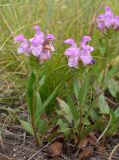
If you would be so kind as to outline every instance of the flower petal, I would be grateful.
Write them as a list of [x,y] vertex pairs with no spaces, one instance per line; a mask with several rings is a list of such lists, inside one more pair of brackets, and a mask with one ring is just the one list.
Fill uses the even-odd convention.
[[14,38],[15,43],[16,42],[21,42],[25,40],[25,39],[24,35],[21,34],[17,36]]

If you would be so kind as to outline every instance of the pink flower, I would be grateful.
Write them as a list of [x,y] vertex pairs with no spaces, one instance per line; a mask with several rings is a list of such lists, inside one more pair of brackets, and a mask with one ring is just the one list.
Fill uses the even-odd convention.
[[64,41],[65,44],[76,45],[76,44],[73,38],[70,38]]
[[97,26],[100,31],[104,33],[109,29],[111,28],[115,30],[118,30],[119,28],[119,17],[114,15],[112,11],[109,6],[106,6],[105,9],[105,13],[104,14],[100,14],[97,18],[96,20]]
[[16,42],[21,42],[25,40],[25,39],[24,35],[21,34],[17,36],[14,38],[15,43]]
[[77,45],[73,39],[71,38],[64,41],[66,44],[70,44],[72,46],[70,47],[67,49],[66,48],[65,55],[67,56],[68,60],[68,66],[70,67],[77,68],[78,66],[78,61],[81,60],[84,65],[94,64],[95,63],[95,59],[94,61],[90,53],[95,49],[91,46],[86,44],[88,43],[87,42],[91,40],[91,37],[89,36],[83,36],[82,40],[80,44],[80,47],[77,47]]
[[36,57],[38,57],[38,59],[42,62],[47,60],[50,59],[52,52],[56,51],[55,50],[53,44],[53,42],[55,39],[54,35],[50,34],[46,35],[46,36],[45,38],[43,31],[42,33],[39,26],[35,26],[34,29],[36,30],[36,34],[35,32],[34,37],[28,40],[26,39],[25,38],[22,34],[15,37],[14,41],[17,42],[21,43],[20,44],[18,48],[18,53],[24,53],[26,55],[32,54],[33,55]]
[[19,42],[20,44],[18,48],[18,53],[21,54],[26,54],[24,55],[29,56],[30,51],[29,48],[29,43],[27,39],[25,39],[24,35],[20,34],[21,35],[16,36],[14,39],[15,42]]
[[53,34],[48,34],[46,37],[46,42],[48,40],[52,41],[56,39],[55,38]]
[[64,41],[65,44],[70,44],[71,45],[67,50],[66,48],[65,55],[66,55],[68,59],[68,63],[69,67],[72,67],[77,68],[78,67],[79,55],[78,49],[79,50],[77,47],[77,45],[74,40],[74,39],[71,38]]

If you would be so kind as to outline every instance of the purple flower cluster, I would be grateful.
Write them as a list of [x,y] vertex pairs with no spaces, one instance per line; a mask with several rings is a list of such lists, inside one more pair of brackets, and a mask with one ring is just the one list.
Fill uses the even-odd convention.
[[91,46],[86,44],[88,43],[87,42],[91,40],[91,37],[89,36],[83,36],[82,40],[80,44],[80,47],[77,47],[77,45],[74,40],[74,39],[71,38],[64,41],[65,44],[69,44],[71,45],[67,50],[66,48],[65,55],[67,56],[68,60],[68,66],[71,67],[76,68],[78,67],[78,63],[80,59],[84,65],[90,65],[95,63],[95,59],[94,61],[90,53],[95,49]]
[[106,6],[105,9],[105,13],[104,14],[100,14],[96,19],[97,26],[100,31],[104,33],[109,29],[111,28],[117,31],[119,30],[119,16],[115,16],[110,8],[111,7]]
[[55,39],[54,35],[50,34],[49,34],[45,37],[43,32],[40,31],[40,27],[39,26],[35,26],[34,28],[36,31],[36,32],[33,38],[32,38],[28,40],[23,36],[25,35],[21,35],[23,34],[17,36],[14,40],[15,42],[19,42],[20,44],[18,48],[18,53],[21,54],[25,54],[27,56],[31,55],[31,54],[38,58],[40,61],[41,62],[45,61],[46,60],[50,59],[51,55],[51,53],[55,51],[53,44],[53,42]]

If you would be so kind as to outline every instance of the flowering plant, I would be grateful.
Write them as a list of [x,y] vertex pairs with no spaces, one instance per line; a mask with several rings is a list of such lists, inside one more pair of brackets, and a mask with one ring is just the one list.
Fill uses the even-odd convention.
[[[114,15],[110,8],[106,6],[105,13],[100,15],[96,19],[97,27],[103,34],[103,38],[99,37],[100,41],[99,48],[94,47],[88,44],[92,40],[91,36],[83,36],[79,46],[77,44],[73,38],[69,38],[63,42],[71,46],[65,50],[64,54],[68,60],[68,69],[72,74],[71,83],[65,82],[64,83],[66,94],[65,101],[58,97],[57,98],[60,108],[57,112],[58,120],[57,124],[60,129],[60,131],[67,135],[68,134],[73,134],[76,138],[77,134],[81,138],[87,134],[95,129],[95,128],[100,131],[100,129],[104,128],[107,123],[109,119],[101,119],[99,115],[111,115],[111,111],[104,94],[106,89],[108,88],[115,98],[118,91],[114,92],[114,91],[110,86],[109,82],[111,78],[111,82],[115,88],[116,81],[110,75],[119,71],[111,69],[112,62],[108,56],[110,46],[106,45],[108,40],[108,33],[106,36],[107,31],[111,29],[118,31],[119,27],[119,17]],[[37,145],[42,133],[45,134],[46,133],[44,127],[48,128],[48,123],[41,118],[46,108],[50,102],[54,97],[58,89],[60,84],[56,87],[47,99],[43,102],[40,94],[41,88],[44,84],[45,80],[45,76],[42,76],[38,73],[36,71],[34,67],[32,67],[32,70],[27,82],[26,93],[27,94],[28,108],[30,115],[30,123],[28,128],[28,123],[20,121],[23,126],[26,129],[30,128],[30,132],[34,137]],[[34,28],[36,32],[33,38],[27,39],[21,34],[14,38],[15,42],[19,43],[18,52],[19,54],[23,54],[28,57],[29,61],[31,60],[30,57],[34,57],[37,61],[38,65],[43,63],[51,58],[53,52],[55,51],[53,43],[55,39],[54,35],[50,34],[45,35],[41,31],[39,26],[35,26]],[[99,49],[99,53],[103,55],[105,60],[103,65],[101,67],[97,63],[99,63],[98,61],[93,59],[91,53],[97,49]],[[102,128],[96,127],[100,124],[104,124]],[[69,91],[73,87],[73,93]],[[106,62],[110,61],[111,66]],[[111,119],[110,117],[109,126],[111,123]],[[100,119],[104,121],[100,123],[100,122]]]
[[[112,77],[113,74],[118,72],[117,70],[117,66],[112,66],[113,62],[109,57],[112,56],[108,53],[110,52],[110,47],[108,43],[109,41],[109,33],[105,34],[110,28],[111,29],[118,31],[119,27],[119,16],[115,16],[109,7],[105,7],[105,14],[99,15],[96,19],[97,26],[100,31],[106,35],[100,38],[99,48],[104,57],[103,68],[93,67],[88,67],[96,62],[92,57],[90,53],[95,49],[86,43],[91,40],[91,36],[83,36],[79,48],[72,38],[65,40],[65,44],[69,44],[72,46],[65,50],[65,54],[68,59],[68,67],[73,68],[73,87],[74,97],[71,95],[67,84],[66,83],[67,96],[65,101],[58,97],[57,99],[60,107],[60,110],[57,111],[58,114],[63,116],[65,119],[59,119],[58,123],[62,132],[66,134],[70,134],[74,135],[74,139],[76,139],[77,135],[81,138],[84,137],[94,130],[94,128],[99,131],[103,132],[101,136],[98,138],[97,143],[102,137],[105,133],[109,134],[114,126],[114,120],[117,124],[118,117],[115,113],[119,110],[117,108],[113,114],[111,111],[110,106],[108,102],[105,97],[105,91],[107,88],[112,95],[116,97],[117,93],[119,90],[115,89],[115,93],[114,95],[111,86],[118,86],[116,81]],[[78,68],[80,60],[85,67],[80,69],[83,73],[79,74],[79,70],[74,68]],[[100,111],[95,113],[95,107],[98,107]],[[99,113],[103,115],[105,118],[99,117]],[[89,118],[93,119],[94,123],[90,122]],[[107,115],[111,118],[108,118],[104,115]],[[90,102],[88,98],[90,94]],[[116,61],[114,60],[114,55],[113,54],[113,61]],[[117,55],[115,55],[115,58],[117,58]],[[72,122],[73,124],[73,130],[72,127]],[[81,76],[81,81],[79,76]],[[106,126],[107,122],[109,124]],[[100,125],[100,128],[97,126]],[[110,81],[112,82],[110,85]],[[117,129],[115,126],[115,130]]]
[[[38,145],[40,142],[40,138],[42,134],[45,134],[45,128],[49,127],[46,124],[45,127],[44,128],[44,124],[47,123],[41,119],[42,115],[45,111],[45,109],[53,98],[54,98],[55,95],[57,90],[58,90],[58,85],[54,90],[44,102],[42,102],[40,91],[41,87],[44,85],[45,81],[45,75],[40,78],[41,74],[38,72],[40,69],[40,65],[37,67],[31,66],[31,70],[32,70],[29,77],[28,76],[26,91],[28,106],[28,112],[29,110],[31,124],[22,120],[20,120],[21,124],[30,134],[34,135],[34,137],[36,145]],[[54,35],[50,34],[48,34],[45,36],[44,37],[44,33],[40,31],[40,27],[39,26],[35,26],[34,28],[36,31],[36,32],[33,38],[27,40],[24,36],[24,35],[21,34],[15,37],[14,41],[19,43],[18,52],[18,54],[23,54],[28,57],[29,61],[33,61],[32,60],[31,56],[37,59],[37,63],[35,60],[35,63],[41,64],[50,59],[52,54],[55,50],[53,44],[53,42],[55,39]]]
[[[74,95],[76,99],[75,101],[76,103],[73,102],[73,98],[72,97],[69,93],[69,90],[67,84],[65,84],[67,92],[67,102],[63,100],[58,97],[57,99],[61,110],[59,111],[58,112],[59,115],[63,115],[64,117],[70,125],[73,121],[74,123],[73,133],[76,137],[76,135],[81,135],[85,125],[87,124],[87,117],[86,119],[87,113],[86,114],[87,109],[86,105],[87,97],[91,84],[91,74],[92,70],[89,66],[93,65],[96,62],[92,57],[90,53],[95,49],[93,47],[87,44],[90,40],[91,42],[91,37],[89,36],[83,36],[82,40],[79,47],[77,45],[74,40],[75,39],[70,38],[64,41],[65,44],[69,44],[72,46],[67,49],[66,49],[64,54],[65,54],[68,59],[68,65],[71,69],[73,73],[73,83],[72,81],[73,87]],[[80,61],[82,62],[83,66],[84,66],[82,72],[82,82],[80,83],[79,73],[78,66]],[[62,123],[61,118],[58,122],[61,128],[62,131],[63,129],[61,124],[66,122],[63,122]],[[63,131],[69,132],[70,129],[67,127],[68,128]]]

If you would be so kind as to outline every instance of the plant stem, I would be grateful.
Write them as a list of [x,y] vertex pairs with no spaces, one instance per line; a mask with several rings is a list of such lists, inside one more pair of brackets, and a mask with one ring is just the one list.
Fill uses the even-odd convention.
[[82,110],[82,106],[78,107],[81,109],[79,109],[80,115],[80,127],[79,131],[81,131],[83,128],[83,115]]
[[36,132],[35,119],[35,102],[34,101],[35,97],[33,100],[32,110],[31,121],[31,123],[34,135],[34,138],[36,146],[40,145],[39,144],[38,138]]
[[[108,56],[107,58],[108,49],[109,47],[107,43],[106,45],[104,44],[106,48],[106,50],[104,54],[105,59],[104,64],[104,69],[102,77],[101,86],[102,89],[105,83],[105,80],[108,69],[107,62],[107,60]],[[108,37],[105,37],[105,42],[109,41],[108,40]]]

